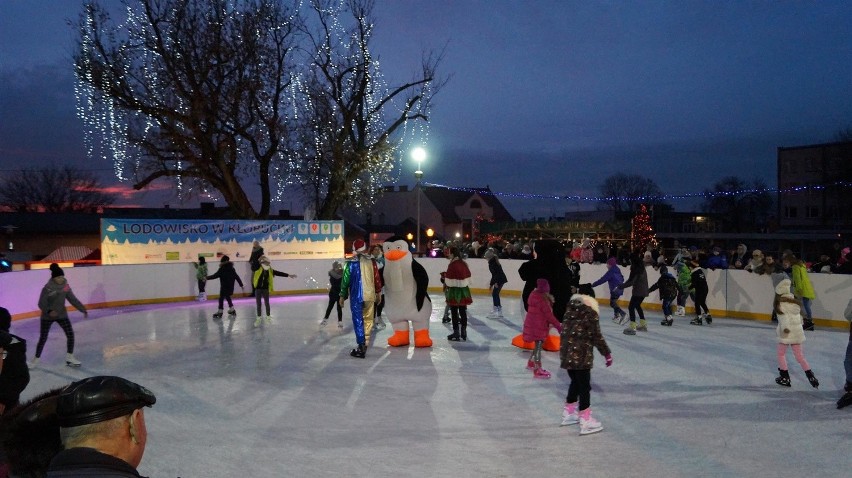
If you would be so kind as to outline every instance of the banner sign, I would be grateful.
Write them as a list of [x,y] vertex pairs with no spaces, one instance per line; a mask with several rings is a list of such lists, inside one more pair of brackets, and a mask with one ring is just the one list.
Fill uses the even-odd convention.
[[210,262],[218,261],[223,255],[228,255],[231,261],[247,261],[251,253],[253,241],[257,240],[264,249],[264,253],[272,260],[293,259],[339,258],[344,256],[343,221],[234,220],[174,220],[101,218],[101,250],[102,264],[131,264],[185,262],[194,262],[202,255]]

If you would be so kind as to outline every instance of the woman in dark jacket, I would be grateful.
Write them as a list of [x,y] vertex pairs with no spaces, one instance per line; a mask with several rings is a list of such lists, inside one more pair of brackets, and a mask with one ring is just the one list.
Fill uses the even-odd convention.
[[[641,305],[644,300],[649,294],[649,287],[646,269],[642,257],[638,253],[634,253],[631,257],[630,269],[628,279],[618,289],[625,289],[632,286],[632,293],[628,308],[629,318],[630,321],[628,327],[624,329],[623,333],[627,335],[635,335],[637,330],[647,332],[647,325]],[[636,320],[637,313],[640,320],[637,327]]]
[[488,248],[483,257],[488,261],[488,265],[491,276],[489,287],[491,291],[493,304],[493,311],[486,317],[496,319],[503,318],[500,296],[501,289],[508,280],[495,251],[493,248]]

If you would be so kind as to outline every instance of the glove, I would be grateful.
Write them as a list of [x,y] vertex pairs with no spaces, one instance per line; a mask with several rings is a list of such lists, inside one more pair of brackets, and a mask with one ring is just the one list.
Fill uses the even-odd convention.
[[611,354],[607,354],[605,357],[606,362],[606,367],[610,367],[613,363],[613,360]]

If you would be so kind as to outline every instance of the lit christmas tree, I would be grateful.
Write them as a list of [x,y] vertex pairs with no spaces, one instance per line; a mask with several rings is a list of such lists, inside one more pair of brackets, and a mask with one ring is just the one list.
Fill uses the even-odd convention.
[[633,250],[645,251],[648,244],[656,245],[656,241],[655,234],[651,225],[649,212],[645,204],[641,204],[636,214],[632,220],[631,235],[631,245]]

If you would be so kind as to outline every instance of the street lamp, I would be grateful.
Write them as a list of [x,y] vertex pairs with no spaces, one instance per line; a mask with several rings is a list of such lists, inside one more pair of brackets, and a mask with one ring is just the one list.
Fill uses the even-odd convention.
[[416,192],[417,214],[416,247],[416,251],[420,253],[420,218],[421,220],[420,211],[421,181],[423,176],[423,172],[421,169],[422,162],[426,159],[426,151],[421,147],[417,147],[412,150],[411,154],[412,158],[417,162],[417,169],[415,172],[415,177],[417,181],[415,186]]

